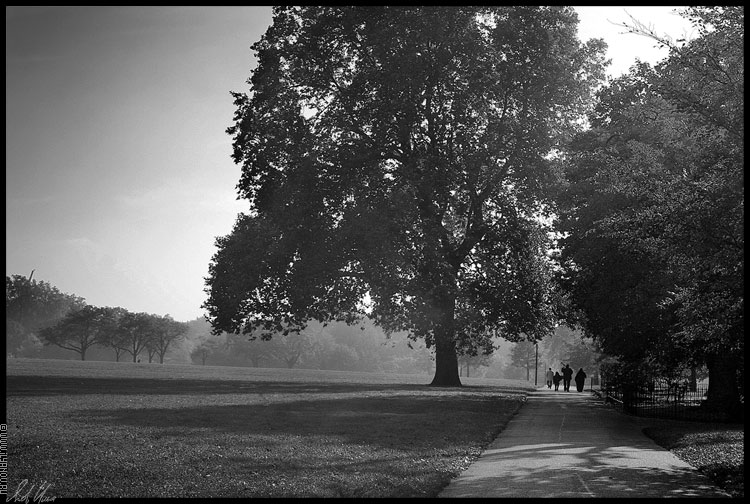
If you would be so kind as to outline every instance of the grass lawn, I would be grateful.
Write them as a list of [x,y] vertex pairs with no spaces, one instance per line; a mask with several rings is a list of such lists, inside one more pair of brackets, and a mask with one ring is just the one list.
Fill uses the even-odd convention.
[[430,375],[388,375],[323,371],[19,359],[7,361],[6,405],[8,430],[8,481],[10,497],[24,479],[32,489],[30,499],[44,486],[47,497],[433,497],[472,462],[496,436],[523,403],[528,387],[519,381],[464,378],[462,389],[436,389],[428,386]]

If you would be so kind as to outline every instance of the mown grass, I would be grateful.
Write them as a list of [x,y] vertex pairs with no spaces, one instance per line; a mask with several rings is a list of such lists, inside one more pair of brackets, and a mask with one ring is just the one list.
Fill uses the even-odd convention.
[[527,387],[516,381],[465,379],[462,389],[437,389],[427,386],[429,376],[181,366],[20,359],[8,361],[6,395],[8,434],[8,477],[10,496],[21,482],[28,479],[28,485],[49,485],[45,496],[64,497],[433,497],[476,458],[523,404]]
[[[518,381],[463,378],[463,389],[435,389],[425,385],[432,377],[425,375],[385,375],[323,371],[21,359],[6,360],[6,415],[8,427],[8,487],[11,498],[21,482],[28,479],[29,501],[44,487],[44,497],[434,497],[481,453],[521,406],[530,388]],[[744,424],[714,424],[643,419],[644,433],[705,474],[734,497],[744,497]]]

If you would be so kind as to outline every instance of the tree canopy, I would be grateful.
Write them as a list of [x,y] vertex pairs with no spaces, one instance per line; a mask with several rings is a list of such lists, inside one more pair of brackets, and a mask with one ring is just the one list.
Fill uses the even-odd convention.
[[309,319],[354,321],[365,313],[387,331],[405,330],[436,349],[435,385],[460,386],[455,349],[491,351],[491,334],[511,339],[540,338],[553,328],[556,303],[547,255],[549,237],[543,219],[549,213],[549,187],[558,180],[554,155],[578,128],[581,115],[591,105],[592,90],[603,76],[603,41],[579,42],[576,35],[577,16],[571,8],[531,6],[441,7],[282,7],[275,8],[272,26],[254,46],[259,64],[250,77],[251,93],[233,93],[237,110],[229,134],[233,136],[234,161],[243,167],[237,193],[251,204],[249,212],[239,216],[231,234],[217,239],[217,250],[209,267],[205,305],[214,330],[250,334],[301,329]]
[[85,360],[88,349],[104,342],[109,326],[109,309],[87,305],[79,309],[68,312],[63,318],[53,325],[46,327],[40,331],[40,335],[45,344],[52,344],[68,350],[74,351],[80,354],[81,360]]
[[589,329],[609,353],[623,357],[625,362],[638,366],[651,357],[664,366],[709,366],[709,404],[731,414],[739,407],[738,372],[743,369],[744,331],[744,177],[744,82],[743,7],[692,7],[685,12],[698,28],[699,36],[681,46],[634,25],[633,31],[653,37],[670,48],[670,56],[654,68],[642,63],[601,91],[597,108],[590,117],[592,129],[578,136],[571,149],[568,167],[569,186],[563,198],[563,254],[568,285]]

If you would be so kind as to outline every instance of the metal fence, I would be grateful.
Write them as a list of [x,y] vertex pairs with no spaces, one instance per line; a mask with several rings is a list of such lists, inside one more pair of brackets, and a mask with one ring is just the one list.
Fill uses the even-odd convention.
[[626,413],[638,416],[682,420],[709,421],[724,421],[723,415],[719,412],[707,409],[704,405],[706,398],[707,386],[698,386],[693,389],[685,384],[676,384],[669,386],[617,387],[607,386],[602,387],[602,395],[606,401],[620,408]]

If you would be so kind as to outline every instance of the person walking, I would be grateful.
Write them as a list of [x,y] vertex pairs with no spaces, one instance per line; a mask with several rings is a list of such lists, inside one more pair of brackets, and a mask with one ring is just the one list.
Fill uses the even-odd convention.
[[546,372],[546,384],[548,389],[551,389],[553,382],[553,378],[554,374],[551,368],[551,366]]
[[555,391],[558,391],[560,382],[562,380],[562,376],[556,371],[553,376],[553,380]]
[[573,371],[567,363],[562,369],[563,385],[565,391],[570,391],[570,385],[573,375]]
[[582,392],[584,388],[586,376],[587,376],[583,369],[581,367],[577,373],[576,372],[575,379],[576,387],[578,392]]

